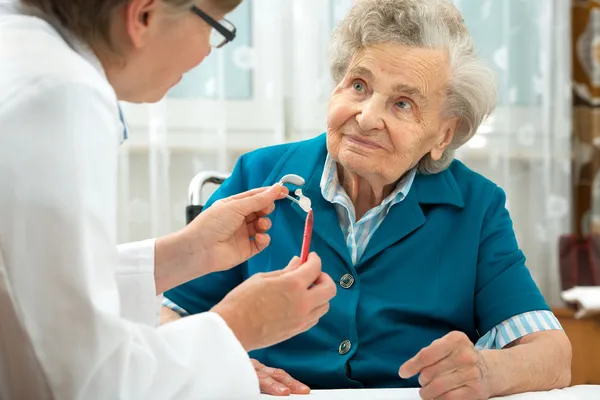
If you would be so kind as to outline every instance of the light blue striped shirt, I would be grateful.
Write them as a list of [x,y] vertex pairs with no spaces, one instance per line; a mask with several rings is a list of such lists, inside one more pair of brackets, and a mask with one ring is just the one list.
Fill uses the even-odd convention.
[[[404,199],[410,190],[416,174],[414,169],[404,176],[392,192],[384,199],[380,205],[370,210],[357,222],[353,203],[339,181],[336,162],[327,155],[320,184],[322,196],[335,207],[343,234],[353,262],[355,266],[361,258],[371,238],[386,216],[390,208]],[[512,342],[530,333],[548,330],[562,330],[560,323],[551,311],[541,310],[520,314],[500,323],[482,336],[475,345],[477,349],[500,349]],[[183,316],[189,315],[186,311],[165,297],[162,304]]]
[[369,210],[360,220],[356,222],[356,215],[353,203],[340,183],[335,162],[327,155],[325,165],[320,184],[322,196],[335,207],[344,237],[354,265],[356,265],[362,256],[371,238],[386,216],[390,208],[404,199],[411,188],[415,175],[415,169],[411,170],[397,185],[395,189],[384,199],[380,205]]

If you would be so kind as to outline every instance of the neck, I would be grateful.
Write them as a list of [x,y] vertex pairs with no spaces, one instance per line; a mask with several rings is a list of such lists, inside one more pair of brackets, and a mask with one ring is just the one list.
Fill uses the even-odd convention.
[[357,221],[361,219],[369,210],[380,205],[385,198],[394,190],[396,183],[387,184],[381,179],[377,177],[364,177],[345,169],[339,164],[337,164],[338,170],[338,179],[348,195],[354,206]]
[[134,49],[133,45],[129,39],[124,25],[121,19],[117,18],[111,27],[110,36],[110,44],[100,40],[90,42],[89,45],[99,61],[103,69],[107,79],[113,88],[119,100],[135,102],[138,100],[135,97],[136,91],[135,82],[138,82],[139,76],[139,71],[132,65],[134,60],[130,59]]
[[119,100],[128,100],[130,91],[129,87],[131,80],[127,78],[127,70],[125,67],[125,60],[115,52],[101,45],[91,47],[99,60],[101,64],[107,79],[113,88]]

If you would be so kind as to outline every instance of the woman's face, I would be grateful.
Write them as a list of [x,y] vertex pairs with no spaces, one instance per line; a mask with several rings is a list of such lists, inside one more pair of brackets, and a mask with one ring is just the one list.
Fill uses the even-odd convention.
[[[124,54],[124,68],[109,78],[117,90],[120,99],[135,102],[155,102],[161,99],[169,89],[178,83],[184,74],[201,63],[211,50],[209,41],[212,27],[190,10],[177,13],[170,9],[160,0],[131,0],[124,12],[124,22],[120,34],[125,36],[130,44]],[[217,10],[212,1],[195,1],[200,9],[218,21],[224,17],[223,13]]]
[[395,44],[383,44],[366,48],[355,54],[344,77],[330,97],[327,127],[327,145],[329,153],[344,169],[366,178],[373,178],[386,185],[394,183],[407,171],[416,165],[421,158],[428,153],[435,159],[439,159],[451,141],[458,123],[457,119],[441,118],[449,76],[449,67],[446,55],[440,50],[407,47]]

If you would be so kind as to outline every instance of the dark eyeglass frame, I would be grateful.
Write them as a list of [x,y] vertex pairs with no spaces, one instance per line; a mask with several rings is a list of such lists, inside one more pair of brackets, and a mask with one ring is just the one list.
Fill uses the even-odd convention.
[[225,38],[223,42],[216,46],[216,48],[221,48],[226,44],[232,41],[236,36],[236,28],[234,24],[229,21],[225,19],[233,28],[233,31],[227,28],[197,7],[195,5],[191,7],[191,11],[195,14],[201,18],[208,24],[220,33]]

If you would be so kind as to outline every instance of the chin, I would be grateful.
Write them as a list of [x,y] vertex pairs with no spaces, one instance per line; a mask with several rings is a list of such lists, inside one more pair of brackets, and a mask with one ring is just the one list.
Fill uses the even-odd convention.
[[163,99],[166,95],[168,91],[154,91],[156,92],[148,93],[145,97],[145,99],[141,102],[146,103],[156,103]]
[[369,157],[349,152],[345,152],[345,154],[341,155],[339,162],[343,168],[362,176],[371,175],[373,171],[378,170],[378,165]]
[[119,100],[137,104],[150,103],[155,103],[159,101],[166,95],[166,91],[161,92],[152,92],[134,95],[122,96],[119,97]]

